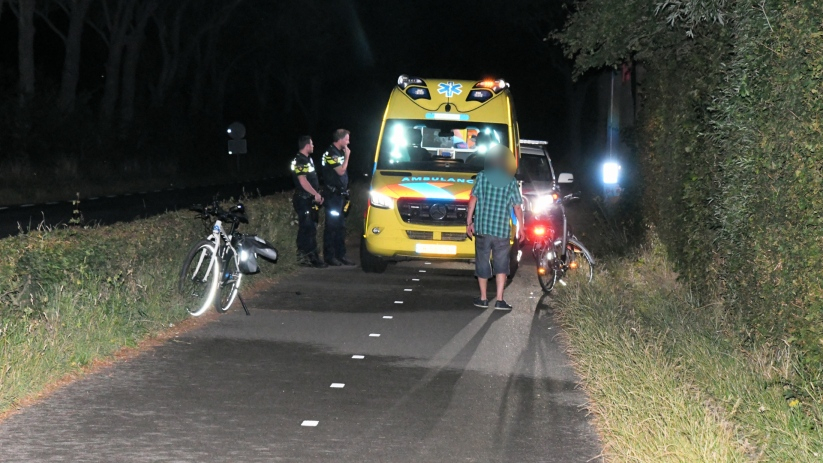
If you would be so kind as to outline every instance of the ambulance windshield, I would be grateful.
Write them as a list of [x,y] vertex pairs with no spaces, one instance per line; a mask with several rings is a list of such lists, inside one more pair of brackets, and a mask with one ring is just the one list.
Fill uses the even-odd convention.
[[490,146],[497,144],[509,145],[507,125],[462,121],[422,120],[395,120],[386,121],[378,162],[378,169],[403,169],[421,171],[442,171],[479,172],[484,167],[484,155]]

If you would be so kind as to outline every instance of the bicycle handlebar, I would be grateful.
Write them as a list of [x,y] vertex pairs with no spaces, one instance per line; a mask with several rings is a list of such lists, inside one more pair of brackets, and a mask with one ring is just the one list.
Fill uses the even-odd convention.
[[238,214],[221,209],[218,203],[216,202],[209,206],[202,206],[198,204],[193,205],[188,209],[199,214],[196,218],[208,219],[210,217],[214,217],[222,221],[237,223],[248,223],[248,218],[243,214]]

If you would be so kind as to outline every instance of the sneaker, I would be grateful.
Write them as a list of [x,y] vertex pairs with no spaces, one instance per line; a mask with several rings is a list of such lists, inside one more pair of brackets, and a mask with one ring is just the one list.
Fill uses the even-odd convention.
[[325,259],[325,263],[329,265],[330,266],[339,266],[343,265],[341,261],[333,257]]
[[329,266],[325,262],[315,255],[313,255],[310,260],[312,267],[317,268],[325,268]]
[[356,265],[355,262],[352,261],[345,257],[342,257],[338,259],[340,263],[341,263],[346,266],[352,266]]
[[474,306],[482,308],[488,308],[489,304],[487,299],[482,299],[478,297],[474,299],[473,304]]
[[494,307],[496,309],[494,310],[511,311],[513,307],[503,300],[497,300]]

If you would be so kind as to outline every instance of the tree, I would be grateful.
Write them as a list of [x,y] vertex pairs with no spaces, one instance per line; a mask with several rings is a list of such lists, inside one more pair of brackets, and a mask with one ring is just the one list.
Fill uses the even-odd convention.
[[140,4],[136,13],[136,17],[126,41],[126,53],[122,73],[123,73],[121,99],[121,128],[127,128],[133,122],[134,116],[134,107],[137,82],[137,69],[139,61],[140,53],[145,37],[145,29],[151,16],[152,16],[158,5],[157,0],[149,0]]
[[[99,112],[100,123],[105,127],[109,126],[119,97],[120,87],[120,79],[123,54],[136,5],[138,0],[102,0],[100,10],[96,16],[90,23],[92,27],[101,37],[108,48],[108,54],[105,67],[105,74],[104,93],[100,103]],[[113,1],[115,5],[109,5]]]
[[18,83],[19,101],[20,107],[25,107],[35,92],[35,71],[34,48],[35,26],[34,27],[35,4],[35,0],[17,0],[17,2],[10,2],[9,4],[13,12],[18,17],[18,52],[19,78]]
[[[82,35],[85,28],[86,17],[92,0],[48,0],[43,3],[42,8],[38,9],[38,13],[43,20],[63,41],[65,50],[64,59],[57,104],[59,109],[66,114],[74,111],[80,74],[82,47]],[[64,32],[54,24],[50,15],[52,5],[63,11],[69,19],[67,30]]]
[[181,38],[184,20],[190,0],[181,0],[177,2],[164,2],[163,6],[150,17],[157,31],[157,38],[162,60],[155,84],[150,86],[151,107],[159,107],[163,105],[178,73],[183,55],[181,44]]

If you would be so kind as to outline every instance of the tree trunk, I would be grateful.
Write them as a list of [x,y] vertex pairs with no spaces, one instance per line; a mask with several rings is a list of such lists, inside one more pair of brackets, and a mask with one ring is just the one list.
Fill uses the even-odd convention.
[[115,111],[117,101],[119,98],[121,69],[123,53],[126,43],[127,32],[134,12],[134,0],[125,0],[118,4],[118,10],[115,18],[110,28],[109,50],[105,68],[105,75],[104,94],[101,101],[99,115],[102,126],[109,126]]
[[35,76],[34,43],[35,29],[34,25],[35,5],[35,0],[19,0],[18,5],[18,43],[19,65],[19,79],[18,86],[20,107],[25,107],[35,91]]
[[121,128],[124,129],[128,128],[134,120],[134,105],[136,92],[137,74],[137,69],[139,62],[140,51],[145,38],[145,29],[152,14],[158,5],[155,1],[150,1],[142,6],[132,33],[129,35],[126,46],[126,53],[123,68],[123,73],[121,99]]
[[154,107],[161,107],[164,103],[178,71],[180,67],[181,57],[181,36],[182,22],[188,3],[186,0],[179,4],[170,30],[164,22],[165,18],[160,15],[154,16],[156,26],[158,30],[158,37],[163,57],[163,63],[157,80],[157,84],[151,90],[151,105]]
[[65,38],[65,55],[58,100],[58,108],[65,113],[72,113],[75,108],[77,89],[80,76],[80,70],[82,43],[82,35],[88,10],[91,0],[70,0],[71,10],[68,31]]

